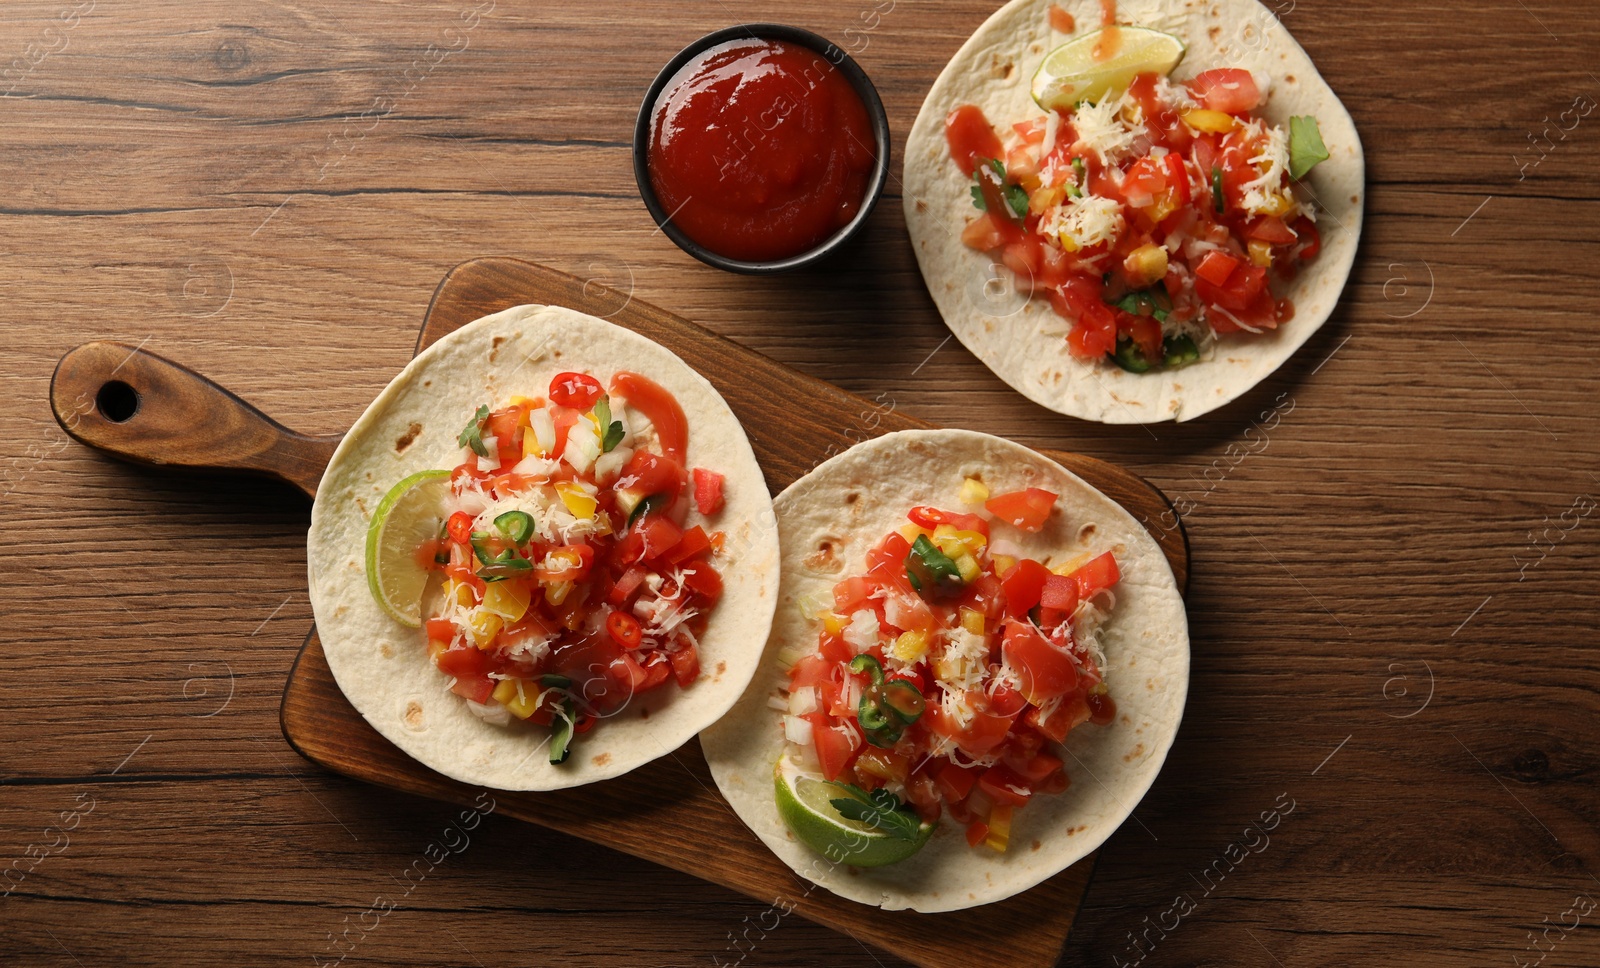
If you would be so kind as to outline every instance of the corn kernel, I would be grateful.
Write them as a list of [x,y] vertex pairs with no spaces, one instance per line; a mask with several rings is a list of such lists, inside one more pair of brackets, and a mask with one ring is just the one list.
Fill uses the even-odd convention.
[[982,504],[990,498],[989,488],[976,478],[969,477],[964,480],[959,493],[959,497],[963,504],[974,506]]
[[973,556],[965,551],[965,545],[960,545],[964,552],[958,556],[953,556],[957,568],[963,582],[969,583],[977,579],[981,573],[981,568]]
[[841,634],[846,624],[844,618],[830,611],[822,614],[821,618],[824,629],[829,635],[837,635]]
[[969,608],[961,608],[960,613],[961,626],[968,632],[977,635],[985,635],[986,627],[985,617],[981,611]]
[[1198,109],[1185,112],[1182,116],[1182,120],[1190,127],[1200,131],[1214,133],[1226,133],[1232,130],[1236,122],[1232,116],[1224,112],[1206,109]]
[[469,619],[469,634],[476,646],[480,649],[488,649],[493,643],[495,638],[503,627],[503,620],[499,615],[483,610],[474,610]]
[[483,609],[499,616],[508,623],[513,623],[521,619],[527,612],[531,599],[531,592],[526,581],[514,579],[488,583],[484,594]]
[[1251,262],[1258,267],[1269,267],[1272,263],[1271,245],[1267,242],[1259,240],[1251,240],[1248,244],[1248,251]]
[[594,518],[597,505],[597,501],[595,497],[589,494],[579,486],[570,482],[560,482],[555,485],[556,490],[567,509],[577,518],[581,520],[588,520]]
[[915,662],[921,660],[927,653],[929,646],[929,634],[924,631],[908,631],[902,633],[896,640],[891,649],[894,656],[904,662]]

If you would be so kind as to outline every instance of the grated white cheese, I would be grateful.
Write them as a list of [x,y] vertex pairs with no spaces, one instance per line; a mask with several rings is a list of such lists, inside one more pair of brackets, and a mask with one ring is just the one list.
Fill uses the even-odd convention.
[[1119,163],[1134,153],[1136,139],[1149,136],[1144,124],[1129,125],[1122,116],[1122,108],[1131,102],[1125,93],[1120,99],[1104,98],[1099,104],[1084,104],[1075,111],[1072,121],[1078,137],[1074,147],[1086,153],[1091,152],[1104,164],[1111,165]]
[[988,643],[986,637],[959,627],[940,633],[944,648],[941,655],[934,665],[936,676],[947,692],[961,692],[981,686],[988,661]]
[[1276,207],[1277,200],[1284,192],[1289,160],[1287,137],[1281,127],[1265,127],[1259,155],[1248,159],[1260,175],[1243,185],[1243,206],[1254,215]]
[[1040,230],[1053,240],[1060,242],[1068,240],[1079,249],[1114,241],[1123,230],[1125,223],[1119,203],[1111,199],[1087,195],[1081,198],[1070,198],[1049,210],[1040,225]]

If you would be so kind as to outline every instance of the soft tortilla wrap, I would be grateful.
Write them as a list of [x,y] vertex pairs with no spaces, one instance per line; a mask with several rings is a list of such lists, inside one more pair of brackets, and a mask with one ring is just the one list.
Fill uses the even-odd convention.
[[1276,285],[1296,306],[1294,318],[1273,332],[1224,335],[1201,361],[1180,369],[1131,374],[1106,361],[1083,361],[1071,357],[1065,339],[1069,326],[1045,301],[1016,293],[1008,270],[989,254],[966,247],[958,236],[975,213],[967,180],[950,158],[942,123],[953,108],[975,103],[1002,132],[1016,122],[1045,116],[1029,95],[1033,75],[1048,51],[1100,24],[1099,0],[1059,0],[1078,25],[1077,35],[1065,35],[1051,30],[1047,11],[1051,0],[1013,0],[984,22],[954,56],[931,88],[907,140],[903,174],[905,216],[923,278],[952,334],[1008,384],[1041,405],[1061,413],[1115,425],[1193,419],[1237,398],[1280,367],[1331,315],[1353,265],[1362,222],[1365,156],[1350,116],[1304,52],[1270,10],[1253,0],[1125,0],[1117,5],[1119,21],[1176,33],[1188,49],[1171,78],[1180,82],[1213,67],[1240,67],[1272,78],[1265,103],[1256,113],[1285,128],[1292,115],[1314,115],[1331,156],[1301,182],[1317,202],[1323,250],[1290,285]]
[[[529,304],[476,320],[419,354],[379,395],[341,442],[319,486],[307,545],[311,598],[320,639],[340,689],[367,721],[399,748],[431,769],[466,783],[507,790],[550,790],[617,776],[674,750],[727,711],[752,677],[773,611],[778,572],[778,549],[768,490],[741,425],[713,387],[670,351],[640,335],[570,309]],[[559,766],[548,763],[548,730],[515,721],[505,727],[489,725],[473,715],[428,658],[423,630],[405,628],[387,616],[368,592],[363,545],[372,512],[392,484],[421,469],[454,467],[461,459],[456,436],[478,405],[504,406],[512,395],[543,396],[553,375],[564,370],[588,371],[604,382],[622,368],[645,374],[675,395],[689,419],[688,466],[714,469],[726,475],[726,507],[709,526],[727,531],[727,555],[716,558],[727,587],[698,646],[703,676],[685,691],[671,685],[635,700],[576,741],[571,759]]]
[[[775,502],[783,557],[779,606],[758,674],[733,711],[701,735],[703,749],[720,790],[747,826],[799,875],[841,896],[892,910],[947,911],[998,901],[1031,887],[1091,853],[1124,821],[1154,780],[1177,731],[1187,690],[1189,663],[1187,621],[1173,573],[1157,543],[1127,511],[1081,479],[1026,447],[969,430],[903,431],[867,441],[826,462],[779,495]],[[809,651],[817,642],[816,602],[830,602],[834,583],[865,568],[864,554],[888,532],[906,523],[906,511],[920,503],[961,510],[957,492],[964,476],[980,477],[995,494],[1037,485],[1059,494],[1058,508],[1038,535],[998,525],[996,533],[1028,556],[1057,564],[1087,552],[1115,551],[1122,571],[1114,609],[1103,635],[1106,681],[1119,712],[1109,727],[1082,726],[1070,733],[1063,757],[1072,785],[1063,795],[1039,795],[1016,814],[1007,854],[967,847],[961,826],[946,816],[927,845],[910,859],[881,868],[862,869],[836,864],[797,841],[777,814],[773,769],[785,746],[780,713],[767,705],[770,697],[786,695],[787,675],[777,656],[786,645]]]

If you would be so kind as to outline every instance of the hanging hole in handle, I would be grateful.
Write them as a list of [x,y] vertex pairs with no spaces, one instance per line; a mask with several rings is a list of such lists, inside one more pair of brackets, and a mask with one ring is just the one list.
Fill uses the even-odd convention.
[[137,390],[125,382],[113,380],[106,383],[101,387],[96,397],[96,406],[102,416],[113,423],[122,423],[132,418],[138,411],[140,404],[140,396]]

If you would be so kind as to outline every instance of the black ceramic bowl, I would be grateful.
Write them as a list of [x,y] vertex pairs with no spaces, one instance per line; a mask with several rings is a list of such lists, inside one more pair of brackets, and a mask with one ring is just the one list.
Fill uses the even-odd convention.
[[[847,53],[821,36],[801,28],[782,24],[754,23],[728,27],[709,33],[684,48],[662,68],[647,91],[637,116],[632,147],[635,176],[644,204],[661,230],[684,251],[708,265],[738,273],[759,274],[783,272],[820,261],[845,244],[865,224],[882,193],[888,174],[891,144],[886,112],[872,81]],[[691,60],[717,44],[751,37],[789,42],[811,49],[840,70],[858,94],[867,111],[876,144],[876,164],[860,209],[850,222],[812,249],[780,260],[756,262],[738,260],[718,254],[691,240],[672,223],[653,190],[648,169],[648,154],[653,108],[669,81]]]

